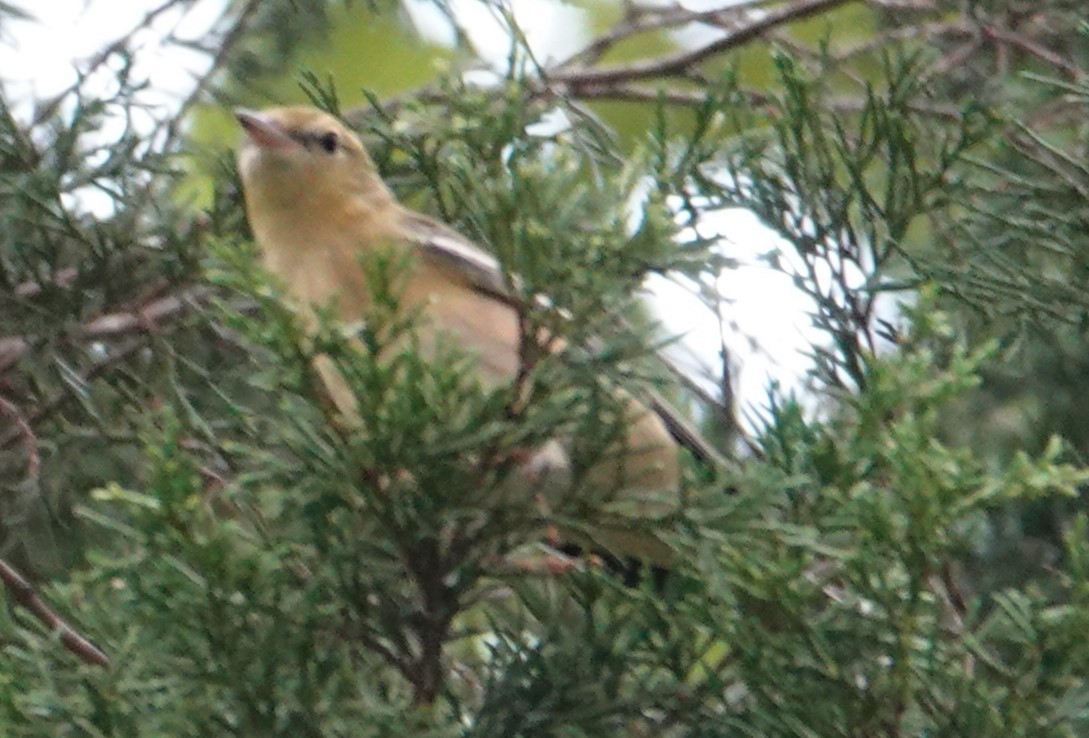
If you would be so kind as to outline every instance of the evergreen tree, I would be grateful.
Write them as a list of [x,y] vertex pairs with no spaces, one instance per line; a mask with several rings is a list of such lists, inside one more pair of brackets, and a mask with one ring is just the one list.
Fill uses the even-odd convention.
[[[4,586],[0,734],[14,736],[552,736],[1071,736],[1087,730],[1089,523],[1080,503],[1087,429],[1082,419],[1086,239],[1086,27],[1076,2],[743,2],[702,12],[679,7],[587,5],[594,36],[577,55],[554,63],[534,56],[507,5],[493,6],[512,38],[508,62],[483,85],[465,81],[478,56],[470,29],[458,27],[449,63],[423,86],[380,96],[350,87],[382,55],[404,62],[406,86],[430,53],[396,6],[290,0],[234,1],[202,39],[173,39],[206,55],[210,66],[176,111],[149,104],[141,32],[211,5],[210,0],[167,0],[89,61],[73,87],[45,100],[0,87],[0,579]],[[496,255],[526,305],[526,333],[562,336],[567,348],[529,363],[524,387],[481,387],[465,349],[452,342],[424,355],[413,347],[413,316],[397,309],[400,263],[367,264],[376,303],[362,328],[324,317],[309,331],[257,259],[242,207],[224,110],[271,99],[318,104],[359,129],[384,177],[403,201],[448,223]],[[658,354],[666,342],[638,294],[648,275],[668,275],[693,288],[716,315],[730,315],[729,298],[709,286],[749,254],[739,246],[694,234],[718,211],[746,207],[781,238],[782,252],[764,255],[813,299],[817,342],[808,401],[770,389],[758,430],[740,432],[731,395],[682,378]],[[688,410],[718,452],[687,460],[682,503],[638,522],[672,549],[662,575],[583,549],[563,574],[529,570],[552,528],[590,532],[622,507],[586,473],[616,435],[623,413],[614,388],[647,395],[649,387]],[[574,485],[545,503],[510,482],[517,452],[560,434],[572,438]],[[357,398],[367,432],[346,429],[311,368],[320,353],[338,365]],[[304,71],[322,49],[346,47],[331,76]],[[20,9],[0,2],[0,34],[18,36]],[[693,24],[706,32],[684,46],[669,33]],[[725,354],[716,386],[731,386]]]

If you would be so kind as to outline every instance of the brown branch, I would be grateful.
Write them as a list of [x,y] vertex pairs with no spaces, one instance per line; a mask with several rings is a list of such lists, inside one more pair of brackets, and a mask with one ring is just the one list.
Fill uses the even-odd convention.
[[0,338],[0,373],[4,372],[8,368],[16,363],[29,349],[29,344],[24,338],[17,336]]
[[[655,103],[660,101],[678,107],[697,107],[707,103],[707,93],[696,90],[683,90],[664,88],[656,88],[645,85],[598,84],[579,87],[572,96],[582,100],[606,100],[643,103]],[[759,92],[749,91],[744,93],[752,107],[759,107],[767,104],[771,98]],[[540,90],[536,97],[547,98],[551,93],[546,90]]]
[[[648,86],[628,85],[596,85],[587,87],[581,87],[572,95],[581,100],[603,100],[644,103],[662,102],[679,107],[697,107],[706,103],[707,97],[704,92],[669,89],[656,89]],[[962,109],[954,105],[929,104],[912,102],[907,105],[912,112],[930,117],[954,122],[961,119]],[[861,97],[840,96],[827,99],[827,106],[831,110],[847,113],[862,111],[869,102]],[[768,105],[774,98],[756,91],[742,91],[750,106],[757,108]]]
[[[100,374],[110,366],[131,356],[147,344],[142,338],[136,337],[114,347],[110,353],[92,363],[77,379],[82,382],[86,382]],[[50,414],[68,397],[68,393],[58,393],[39,405],[33,412],[24,417],[31,427]],[[9,366],[3,362],[5,344],[10,343],[11,350],[21,356],[28,348],[24,340],[17,337],[12,339],[0,339],[0,371]],[[117,330],[112,333],[107,332],[101,333],[99,337],[115,336],[130,332],[144,332],[148,324],[122,322],[118,324],[104,327]],[[200,287],[191,291],[189,305],[197,305],[207,297],[206,288]],[[6,448],[20,435],[17,429],[0,437],[0,449]],[[169,317],[179,314],[186,305],[181,305],[178,310],[165,313],[159,317]],[[253,304],[244,303],[236,308],[242,311],[249,311],[253,309]]]
[[693,23],[704,23],[726,27],[732,20],[735,24],[748,7],[767,5],[770,0],[751,0],[701,11],[691,10],[681,7],[649,8],[633,8],[624,19],[596,37],[589,45],[557,66],[561,68],[595,63],[613,46],[633,36],[657,30],[680,27]]
[[[53,285],[62,288],[68,288],[73,284],[78,274],[78,270],[74,267],[68,267],[59,270],[53,273],[51,281]],[[13,291],[15,296],[21,298],[27,298],[34,297],[40,294],[44,289],[41,283],[33,281],[27,281],[17,285]]]
[[913,40],[923,43],[929,43],[945,37],[974,36],[980,31],[978,25],[965,20],[954,20],[898,27],[859,43],[834,55],[835,62],[843,62],[861,54],[868,53],[894,42]]
[[15,426],[12,432],[22,438],[24,448],[27,458],[27,477],[32,480],[37,479],[40,471],[40,456],[38,450],[37,438],[29,422],[14,402],[0,396],[0,415],[6,415],[11,419]]
[[[126,335],[146,332],[159,321],[178,317],[191,309],[199,307],[209,298],[210,290],[207,286],[196,286],[152,301],[140,308],[117,311],[98,316],[85,323],[78,332],[81,337],[93,339],[114,338]],[[0,372],[9,367],[20,359],[31,347],[34,337],[16,336],[0,337]],[[36,283],[26,283],[18,288],[29,294],[41,289]]]
[[146,331],[158,321],[176,316],[191,308],[198,306],[208,298],[210,290],[203,286],[197,286],[153,301],[141,308],[131,311],[117,312],[101,316],[85,324],[81,330],[81,335],[90,338],[110,337]]
[[110,661],[107,655],[74,629],[63,619],[53,611],[37,593],[31,584],[9,564],[0,558],[0,578],[14,601],[28,611],[40,622],[53,633],[58,635],[64,647],[86,663],[106,667],[110,667]]
[[[939,573],[928,575],[928,582],[942,607],[945,616],[946,626],[952,634],[959,638],[963,638],[966,631],[965,617],[968,609],[967,603],[956,582],[950,563],[946,561],[941,564]],[[970,677],[975,671],[975,660],[969,651],[964,656],[962,664],[963,672]]]
[[[207,286],[195,286],[155,300],[140,308],[101,315],[84,324],[77,334],[86,339],[117,338],[133,334],[149,333],[157,322],[178,317],[206,302],[211,292]],[[17,439],[26,437],[36,423],[53,412],[69,395],[63,392],[52,396],[39,405],[30,414],[14,416],[20,419],[15,428],[0,436],[0,449],[6,448]],[[92,363],[79,377],[80,381],[88,381],[112,365],[127,358],[144,346],[146,342],[139,338],[133,338],[115,347],[105,356]],[[0,373],[18,361],[33,346],[33,337],[11,336],[0,339]],[[31,463],[37,458],[36,450]]]
[[[952,122],[960,121],[964,115],[961,107],[951,104],[917,102],[911,101],[905,107],[915,114]],[[827,98],[827,105],[829,109],[846,113],[863,111],[870,102],[861,97],[840,96]]]
[[691,50],[609,67],[557,69],[547,73],[546,82],[563,84],[576,88],[586,85],[605,85],[659,77],[680,76],[691,72],[694,67],[710,57],[743,45],[776,27],[822,13],[857,0],[801,0],[794,4],[774,12],[770,12],[749,24],[715,41]]
[[[82,381],[86,382],[103,371],[111,365],[130,356],[145,346],[145,341],[139,338],[133,338],[117,347],[108,355],[96,361],[78,378]],[[25,416],[26,422],[32,427],[59,407],[64,400],[71,395],[62,392],[54,395],[41,404],[31,413]],[[0,437],[0,449],[5,448],[22,435],[17,427]]]
[[1086,77],[1087,72],[1049,49],[1022,35],[990,25],[981,28],[984,38],[1014,47],[1060,70],[1069,77],[1075,80],[1080,80]]
[[964,64],[982,45],[978,38],[973,37],[942,56],[927,69],[921,72],[919,76],[921,80],[927,80],[933,77],[942,76]]
[[[542,70],[542,80],[529,86],[529,95],[535,99],[567,98],[651,102],[661,99],[670,104],[689,107],[703,103],[706,97],[697,90],[662,90],[626,83],[671,76],[694,76],[696,64],[708,57],[744,45],[772,29],[859,0],[803,0],[769,13],[712,43],[691,51],[605,68],[574,67],[573,62],[590,56],[590,46],[551,70]],[[629,20],[610,33],[617,37],[662,27],[671,27],[693,22],[710,22],[721,19],[739,6],[733,6],[705,11],[660,12],[648,20]],[[435,86],[423,86],[383,101],[381,107],[384,114],[395,114],[407,103],[443,103],[450,94]],[[344,118],[353,126],[360,126],[373,108],[370,103],[344,110]],[[766,103],[768,99],[760,93],[748,93],[754,106]],[[766,5],[766,0],[754,0],[745,6]]]
[[938,6],[936,0],[868,0],[871,4],[885,9],[896,10],[929,11],[937,10]]

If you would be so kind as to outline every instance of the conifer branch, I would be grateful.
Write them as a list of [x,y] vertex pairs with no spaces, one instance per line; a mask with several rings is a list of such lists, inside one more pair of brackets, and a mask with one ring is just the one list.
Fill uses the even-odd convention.
[[724,37],[691,50],[609,67],[561,67],[548,72],[547,81],[552,84],[562,84],[576,89],[585,85],[614,84],[663,77],[679,77],[690,76],[698,65],[709,58],[744,45],[774,28],[821,13],[857,0],[800,0],[783,8],[757,16],[748,24],[732,30]]
[[5,560],[0,559],[0,578],[14,601],[29,612],[50,631],[58,636],[63,646],[85,663],[105,667],[110,667],[110,660],[107,655],[77,631],[49,607],[32,586],[18,571]]
[[0,416],[7,416],[15,426],[11,433],[23,440],[24,451],[27,458],[27,470],[26,475],[28,479],[34,480],[38,478],[40,470],[40,459],[37,438],[28,420],[15,403],[0,395]]

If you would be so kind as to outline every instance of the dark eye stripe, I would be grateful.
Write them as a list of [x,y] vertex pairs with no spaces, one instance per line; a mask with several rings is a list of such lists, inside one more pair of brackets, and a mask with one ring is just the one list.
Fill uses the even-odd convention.
[[336,133],[331,131],[320,133],[316,133],[305,131],[291,131],[289,135],[296,141],[308,149],[319,149],[328,153],[332,153],[337,150],[339,143],[339,139]]

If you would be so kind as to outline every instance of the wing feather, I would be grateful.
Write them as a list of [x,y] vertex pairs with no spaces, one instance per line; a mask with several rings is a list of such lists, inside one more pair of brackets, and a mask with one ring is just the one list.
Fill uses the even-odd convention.
[[460,281],[489,296],[518,308],[520,304],[511,294],[499,262],[495,258],[449,227],[422,215],[405,210],[406,224],[423,258],[435,267],[456,275]]
[[[419,214],[406,210],[407,225],[423,258],[438,268],[453,274],[460,280],[481,293],[510,305],[513,309],[522,309],[523,305],[511,294],[508,284],[498,260],[446,225]],[[702,463],[722,466],[725,460],[683,416],[657,393],[652,391],[650,405],[674,440],[691,453]]]

